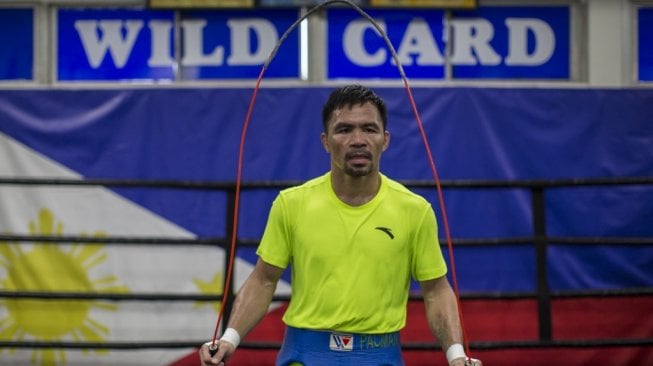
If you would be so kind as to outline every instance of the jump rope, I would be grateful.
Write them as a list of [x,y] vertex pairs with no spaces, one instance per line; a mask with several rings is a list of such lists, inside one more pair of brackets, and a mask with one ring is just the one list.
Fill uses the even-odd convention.
[[405,73],[398,56],[386,33],[373,18],[354,3],[349,0],[328,0],[308,10],[288,28],[276,44],[263,66],[257,79],[243,125],[240,140],[235,191],[235,200],[233,218],[233,227],[231,235],[230,252],[221,305],[209,349],[213,355],[217,350],[217,337],[223,317],[226,302],[229,296],[229,290],[233,269],[237,236],[244,149],[247,131],[258,92],[265,72],[281,46],[291,32],[297,28],[300,23],[316,12],[330,5],[338,3],[345,4],[351,7],[370,22],[382,37],[391,53],[404,84],[422,140],[424,144],[430,167],[436,186],[449,255],[453,288],[462,331],[464,348],[467,356],[471,357],[468,340],[464,324],[459,292],[450,231],[441,185],[428,140]]

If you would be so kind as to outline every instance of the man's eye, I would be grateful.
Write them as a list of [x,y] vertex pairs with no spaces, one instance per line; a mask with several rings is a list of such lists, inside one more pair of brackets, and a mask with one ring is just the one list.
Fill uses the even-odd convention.
[[378,129],[374,127],[367,127],[369,128],[365,128],[364,131],[368,133],[377,133],[378,131]]

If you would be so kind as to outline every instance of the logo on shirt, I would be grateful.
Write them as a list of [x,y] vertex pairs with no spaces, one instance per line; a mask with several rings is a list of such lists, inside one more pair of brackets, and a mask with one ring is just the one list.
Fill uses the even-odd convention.
[[331,333],[330,336],[329,348],[334,351],[352,351],[354,342],[354,335],[343,334]]
[[383,232],[389,236],[391,238],[389,239],[394,239],[394,236],[391,229],[386,227],[376,227],[375,229],[379,230]]

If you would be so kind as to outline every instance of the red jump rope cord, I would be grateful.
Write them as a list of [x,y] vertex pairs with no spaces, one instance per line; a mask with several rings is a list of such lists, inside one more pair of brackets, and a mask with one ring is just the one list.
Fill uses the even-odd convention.
[[471,358],[468,339],[464,322],[461,305],[453,251],[453,247],[447,213],[439,177],[422,122],[420,117],[407,79],[403,77],[404,83],[413,112],[426,150],[432,174],[436,185],[439,203],[443,222],[451,269],[452,284],[456,300],[457,309],[462,329],[464,346],[467,356]]
[[468,340],[464,324],[455,265],[451,235],[439,177],[430,147],[409,83],[397,54],[385,32],[375,20],[354,3],[348,0],[327,0],[311,9],[291,25],[281,37],[263,66],[256,82],[243,126],[240,141],[238,157],[233,220],[233,229],[231,235],[230,251],[221,305],[212,339],[211,346],[215,348],[219,330],[222,322],[225,305],[228,299],[236,251],[239,212],[244,148],[247,132],[256,98],[265,72],[270,63],[289,34],[303,21],[314,13],[329,5],[336,3],[344,3],[353,8],[373,25],[383,38],[392,54],[402,79],[425,147],[433,177],[437,188],[438,198],[444,226],[451,270],[451,274],[458,313],[463,334],[464,346],[467,356],[471,357]]
[[250,102],[241,134],[238,156],[237,169],[237,175],[235,189],[235,197],[233,219],[233,229],[231,235],[230,252],[226,274],[223,289],[223,295],[218,316],[211,343],[212,348],[216,347],[217,336],[222,320],[226,303],[228,298],[233,271],[233,267],[236,255],[236,247],[238,227],[242,173],[244,149],[247,131],[251,118],[252,113],[255,102],[266,67],[265,65],[261,71],[257,80]]

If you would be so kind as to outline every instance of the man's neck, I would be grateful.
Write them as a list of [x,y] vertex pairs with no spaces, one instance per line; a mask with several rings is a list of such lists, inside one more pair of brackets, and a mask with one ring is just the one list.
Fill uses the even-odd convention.
[[352,206],[360,206],[372,200],[378,192],[381,184],[381,177],[379,173],[375,172],[365,176],[355,177],[345,174],[339,174],[332,171],[331,178],[331,182],[332,188],[339,199],[345,203]]

